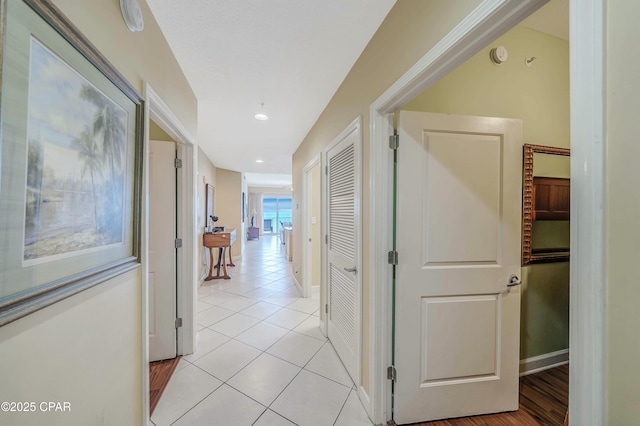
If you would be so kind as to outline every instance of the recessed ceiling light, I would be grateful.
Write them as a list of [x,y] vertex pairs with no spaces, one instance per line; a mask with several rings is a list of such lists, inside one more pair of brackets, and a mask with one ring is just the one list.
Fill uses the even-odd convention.
[[256,163],[262,163],[265,161],[261,160],[256,160]]

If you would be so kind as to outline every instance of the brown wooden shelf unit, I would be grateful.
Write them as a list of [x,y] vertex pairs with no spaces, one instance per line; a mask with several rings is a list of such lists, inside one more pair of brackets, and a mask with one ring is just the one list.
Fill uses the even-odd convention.
[[570,179],[562,178],[540,177],[533,177],[533,220],[569,220],[570,216]]

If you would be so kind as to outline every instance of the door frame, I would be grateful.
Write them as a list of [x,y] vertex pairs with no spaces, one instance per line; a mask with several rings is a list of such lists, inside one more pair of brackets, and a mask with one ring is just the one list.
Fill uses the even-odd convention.
[[[358,233],[356,244],[357,254],[356,265],[357,271],[355,280],[358,295],[355,312],[356,324],[356,376],[354,380],[361,401],[368,401],[368,397],[362,388],[362,328],[363,324],[362,313],[362,305],[364,301],[362,295],[362,261],[363,257],[362,250],[363,227],[362,212],[362,149],[363,143],[362,116],[358,116],[323,149],[321,155],[325,169],[321,174],[322,195],[321,210],[323,215],[322,226],[322,234],[328,237],[329,229],[329,213],[328,166],[329,162],[327,158],[329,151],[337,145],[351,133],[358,132],[359,136],[354,148],[354,156],[355,160],[354,169],[355,179],[357,180],[355,188],[357,192],[355,211],[355,225]],[[328,322],[329,301],[328,296],[329,258],[328,254],[329,246],[326,239],[322,250],[321,277],[321,298],[326,306],[323,326],[324,335],[328,337]]]
[[[570,347],[575,348],[570,353],[570,416],[572,424],[604,424],[604,360],[605,354],[604,325],[606,310],[602,294],[606,294],[604,238],[604,92],[603,53],[604,47],[603,0],[570,0],[571,80],[570,96],[571,100],[572,198],[571,229],[571,247]],[[371,291],[369,301],[369,351],[372,357],[369,365],[370,393],[361,399],[374,423],[381,424],[391,419],[391,385],[386,376],[386,371],[391,359],[391,268],[383,261],[392,246],[392,177],[393,157],[388,145],[388,136],[393,133],[393,125],[387,117],[543,5],[548,0],[485,0],[370,105],[370,214],[369,233],[370,237],[369,268]],[[579,244],[591,249],[578,252]]]
[[178,173],[177,188],[177,231],[183,242],[182,248],[177,253],[177,317],[182,319],[182,327],[177,329],[177,355],[192,354],[195,348],[196,286],[187,284],[197,282],[197,263],[195,259],[197,237],[196,210],[196,200],[197,194],[195,188],[196,177],[197,151],[194,138],[146,80],[143,84],[145,129],[144,131],[142,227],[141,243],[142,247],[141,291],[142,315],[141,321],[142,327],[142,404],[143,424],[147,424],[150,417],[149,408],[149,346],[148,342],[149,326],[148,320],[149,310],[148,272],[149,226],[149,164],[148,160],[149,148],[149,122],[152,120],[176,142],[177,155],[182,161],[182,173]]
[[[311,196],[311,184],[310,171],[317,165],[322,167],[321,155],[318,153],[303,167],[303,178],[302,205],[303,231],[302,263],[303,267],[302,288],[303,298],[311,297],[312,277],[311,271],[312,267],[311,262],[312,259],[309,250],[308,240],[311,234],[310,224],[311,206],[312,201]],[[320,226],[322,221],[322,217],[320,217]]]

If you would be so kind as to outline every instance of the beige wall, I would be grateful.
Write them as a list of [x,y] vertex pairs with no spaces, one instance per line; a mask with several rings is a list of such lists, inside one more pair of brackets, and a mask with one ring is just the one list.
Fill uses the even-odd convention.
[[[362,380],[365,391],[370,392],[369,375],[369,315],[368,304],[370,291],[369,272],[369,213],[370,197],[368,192],[369,172],[369,106],[379,96],[479,4],[480,0],[403,0],[396,3],[328,105],[293,156],[293,205],[300,203],[302,184],[302,170],[309,161],[320,152],[350,123],[360,115],[363,120],[363,178],[362,216],[363,232],[363,269],[362,273],[363,323],[362,343],[363,347]],[[293,255],[293,268],[301,268],[302,232],[297,226],[294,230]],[[300,210],[294,210],[294,223],[301,223]]]
[[197,242],[199,255],[198,262],[199,267],[198,269],[199,275],[198,277],[201,282],[208,274],[207,259],[209,255],[208,249],[204,248],[202,238],[206,221],[205,215],[206,213],[206,185],[209,184],[214,187],[214,208],[215,210],[217,193],[216,184],[216,167],[200,148],[198,151],[198,169],[197,167],[198,176],[196,180],[196,187],[198,199],[196,205],[197,205],[196,220],[198,232],[199,233]]
[[150,120],[149,125],[149,140],[166,141],[171,141],[175,142],[175,140],[169,135],[152,120]]
[[[401,109],[407,110],[470,115],[515,118],[523,120],[523,135],[524,143],[555,146],[568,148],[570,143],[569,96],[569,42],[522,26],[516,26],[422,93]],[[569,266],[565,263],[549,265],[530,265],[522,268],[521,338],[520,357],[525,359],[569,348]],[[567,157],[545,155],[545,159],[536,154],[534,164],[541,176],[569,176],[569,162]],[[506,46],[510,58],[500,66],[494,65],[489,58],[490,49],[498,45]],[[524,65],[524,57],[536,56],[531,68]]]
[[606,135],[606,227],[605,234],[607,263],[606,267],[608,291],[606,297],[607,324],[605,330],[606,342],[606,365],[605,380],[607,392],[607,424],[612,426],[637,424],[640,417],[640,310],[640,270],[637,266],[640,258],[640,198],[638,194],[640,147],[638,139],[640,132],[640,89],[638,77],[640,73],[640,30],[637,19],[640,14],[640,2],[606,1],[606,53],[605,57],[606,93],[606,113],[604,124]]
[[140,289],[140,268],[5,326],[0,329],[0,374],[3,384],[0,388],[0,400],[7,401],[47,401],[71,402],[71,413],[0,413],[0,423],[7,425],[111,425],[140,424],[142,416],[142,364],[140,307],[142,303]]
[[[2,412],[1,424],[29,425],[98,425],[140,425],[142,417],[142,383],[143,379],[142,340],[148,336],[141,336],[142,295],[140,269],[123,275],[0,328],[0,374],[3,384],[0,388],[0,401],[70,401],[72,409],[70,413],[59,414],[25,413],[10,418]],[[147,80],[192,134],[197,134],[197,102],[145,2],[141,2],[145,23],[145,32],[135,34],[128,31],[122,19],[118,2],[114,0],[94,0],[80,4],[75,0],[54,0],[54,2],[141,94],[143,80]]]
[[236,241],[232,248],[232,253],[234,257],[241,257],[246,240],[242,220],[242,208],[241,199],[243,184],[243,175],[239,172],[231,171],[226,169],[216,168],[216,191],[214,213],[219,217],[219,221],[215,224],[218,226],[225,226],[227,230],[236,229]]

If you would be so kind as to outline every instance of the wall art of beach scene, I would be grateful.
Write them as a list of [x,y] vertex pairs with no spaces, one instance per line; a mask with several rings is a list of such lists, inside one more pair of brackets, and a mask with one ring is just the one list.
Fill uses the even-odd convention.
[[127,112],[36,39],[31,39],[27,128],[28,147],[24,245],[24,261],[42,261],[124,242],[124,223],[127,138]]

